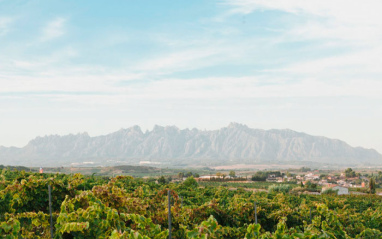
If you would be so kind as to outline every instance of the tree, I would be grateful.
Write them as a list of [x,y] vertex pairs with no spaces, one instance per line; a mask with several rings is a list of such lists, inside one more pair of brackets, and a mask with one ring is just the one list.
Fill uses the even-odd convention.
[[148,182],[154,182],[157,180],[155,178],[151,177],[150,177],[145,180]]
[[303,167],[298,170],[302,172],[307,172],[311,171],[311,169],[307,167]]
[[165,184],[166,182],[166,180],[164,176],[162,176],[158,179],[158,183],[161,184]]
[[178,174],[178,178],[181,179],[184,177],[184,173],[183,172],[179,172]]
[[189,188],[196,188],[198,187],[198,183],[197,182],[193,177],[193,176],[189,177],[183,182],[183,186],[184,185]]
[[266,181],[267,176],[268,178],[268,173],[262,171],[258,171],[254,174],[256,175],[253,175],[251,179],[253,180],[251,181]]
[[166,177],[166,183],[170,183],[172,181],[172,177],[170,175],[167,179]]
[[235,171],[230,171],[229,174],[230,177],[235,177],[236,176]]
[[348,177],[355,177],[356,175],[355,170],[354,172],[351,168],[347,168],[345,171],[345,176]]
[[376,192],[375,188],[376,188],[375,184],[375,180],[372,176],[372,178],[370,178],[369,183],[369,191],[371,194],[375,194],[375,190]]

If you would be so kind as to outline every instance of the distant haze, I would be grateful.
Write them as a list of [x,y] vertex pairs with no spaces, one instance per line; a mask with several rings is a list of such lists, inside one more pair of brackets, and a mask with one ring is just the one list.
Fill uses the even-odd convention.
[[156,163],[163,162],[170,166],[189,165],[209,166],[235,164],[278,163],[298,162],[302,164],[308,162],[345,165],[354,164],[359,165],[382,164],[382,155],[373,149],[354,148],[342,141],[323,137],[313,136],[290,130],[270,130],[252,129],[245,125],[232,123],[227,127],[210,131],[194,129],[180,129],[174,126],[155,126],[152,131],[143,132],[139,126],[135,126],[102,136],[90,137],[87,133],[63,136],[55,135],[34,138],[23,148],[12,148],[0,147],[0,163],[5,164],[36,166],[42,165],[47,166],[57,166],[75,164],[90,163],[99,165],[126,164],[137,164],[143,161]]
[[143,131],[150,130],[156,125],[175,125],[181,129],[190,128],[217,130],[233,122],[241,122],[256,129],[291,129],[309,134],[344,140],[350,145],[382,150],[382,0],[189,0],[115,1],[60,1],[44,0],[32,1],[0,0],[0,145],[23,147],[34,137],[55,134],[63,135],[86,131],[93,137],[107,134],[132,125],[140,125]]

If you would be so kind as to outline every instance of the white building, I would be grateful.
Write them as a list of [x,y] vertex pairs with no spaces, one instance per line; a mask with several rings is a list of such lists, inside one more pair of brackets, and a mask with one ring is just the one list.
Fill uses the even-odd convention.
[[336,186],[332,188],[334,190],[338,190],[338,195],[345,195],[349,194],[349,192],[348,188],[339,186]]

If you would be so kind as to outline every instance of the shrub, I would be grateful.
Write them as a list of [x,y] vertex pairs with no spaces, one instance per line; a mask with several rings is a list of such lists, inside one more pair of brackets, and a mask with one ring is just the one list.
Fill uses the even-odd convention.
[[327,189],[320,194],[331,195],[337,195],[338,194],[338,190],[333,190],[332,188],[328,188],[330,189]]
[[283,184],[279,185],[273,185],[268,188],[269,193],[279,193],[277,192],[288,193],[292,188],[292,186]]
[[194,178],[195,177],[190,176],[192,177],[188,177],[183,183],[183,185],[189,188],[196,188],[198,187],[198,183],[197,182]]

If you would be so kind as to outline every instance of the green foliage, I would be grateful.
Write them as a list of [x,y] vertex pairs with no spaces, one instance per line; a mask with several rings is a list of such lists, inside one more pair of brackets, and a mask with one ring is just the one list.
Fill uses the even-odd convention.
[[345,171],[345,176],[348,177],[356,177],[356,175],[355,170],[354,172],[351,168],[347,168]]
[[16,219],[12,218],[7,221],[3,222],[0,223],[0,235],[4,238],[18,238],[18,237],[20,230],[20,222]]
[[337,195],[338,194],[338,190],[333,190],[332,188],[328,188],[330,189],[327,189],[320,194],[327,195]]
[[313,190],[317,189],[317,184],[315,183],[310,182],[312,181],[307,181],[305,185],[305,188],[310,189],[315,189]]
[[307,167],[302,167],[298,170],[301,172],[307,172],[311,171],[311,168]]
[[269,175],[274,175],[276,177],[281,177],[284,175],[279,171],[257,171],[251,178],[252,181],[266,181],[266,179],[267,179]]
[[[2,170],[0,176],[0,238],[50,238],[48,199],[47,185],[52,185],[54,238],[140,238],[145,239],[152,238],[163,239],[168,237],[168,204],[167,191],[171,194],[172,238],[307,238],[381,238],[382,218],[382,206],[380,197],[375,195],[357,196],[338,196],[331,193],[323,193],[322,195],[288,194],[295,185],[289,184],[273,185],[265,182],[247,183],[226,183],[228,187],[222,187],[220,182],[205,182],[198,184],[192,176],[182,183],[169,183],[165,181],[160,184],[147,180],[125,176],[106,178],[97,176],[38,174],[7,170]],[[260,187],[269,188],[270,193],[251,188]],[[255,223],[254,202],[256,202],[258,224]],[[303,187],[297,190],[315,190]]]
[[374,194],[375,194],[376,189],[376,185],[375,180],[372,176],[369,181],[369,193]]
[[292,190],[292,186],[284,184],[280,184],[278,185],[273,185],[268,188],[268,192],[271,193],[279,193],[279,192],[283,193],[287,193],[291,191]]
[[212,216],[211,216],[207,219],[209,220],[204,221],[198,226],[192,230],[187,230],[186,234],[187,238],[192,239],[196,239],[209,238],[213,239],[224,238],[229,234],[229,228],[222,227],[222,226],[218,224],[217,220]]
[[261,234],[260,229],[261,229],[261,225],[259,224],[250,224],[247,228],[245,236],[245,239],[255,239],[259,238],[260,234]]
[[166,182],[166,180],[164,176],[162,176],[158,179],[158,183],[161,184],[165,184]]
[[189,188],[197,188],[198,186],[198,184],[196,180],[191,176],[192,177],[188,177],[183,183],[183,185]]
[[[115,209],[107,206],[91,192],[82,192],[81,194],[71,199],[67,197],[62,204],[60,213],[57,219],[56,229],[57,237],[60,238],[65,238],[69,236],[77,238],[105,238],[109,237],[113,234],[113,238],[123,238],[127,235],[136,235],[141,234],[149,236],[148,238],[166,238],[167,234],[166,232],[162,232],[160,226],[155,224],[150,220],[141,215],[120,213]],[[125,232],[120,235],[116,232]],[[151,230],[145,230],[149,228]]]
[[185,177],[187,178],[193,176],[194,178],[198,178],[200,175],[198,173],[194,173],[190,171],[186,173],[184,172],[179,172],[178,174],[178,178],[182,178]]
[[296,187],[292,189],[291,192],[292,193],[297,193],[312,192],[316,192],[314,193],[320,192],[320,190],[306,187]]

